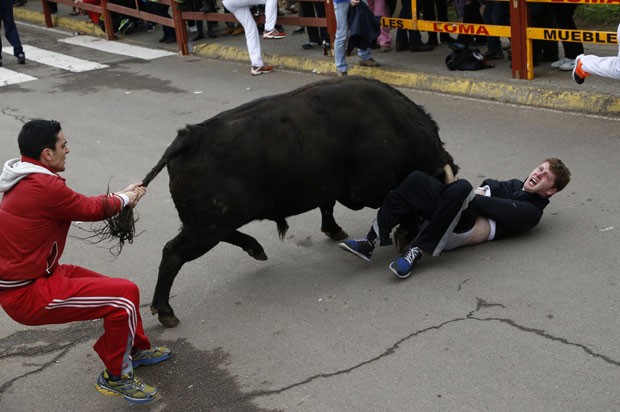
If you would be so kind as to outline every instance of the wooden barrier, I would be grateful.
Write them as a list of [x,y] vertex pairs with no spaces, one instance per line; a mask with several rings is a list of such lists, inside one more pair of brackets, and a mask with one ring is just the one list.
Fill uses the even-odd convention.
[[[416,0],[412,0],[412,19],[383,17],[380,22],[385,27],[443,33],[506,37],[511,38],[512,68],[512,77],[516,79],[525,79],[529,80],[534,79],[532,47],[532,40],[536,39],[593,43],[616,44],[618,40],[615,32],[580,30],[567,30],[551,28],[539,28],[529,27],[528,2],[537,2],[576,4],[620,4],[620,0],[495,0],[510,2],[510,26],[505,26],[451,22],[432,21],[417,19]],[[170,6],[171,17],[160,16],[140,9],[140,0],[134,0],[135,8],[121,6],[106,0],[100,0],[100,4],[96,5],[70,0],[41,0],[47,27],[52,27],[53,23],[50,13],[49,2],[63,4],[83,10],[101,13],[106,25],[106,36],[110,41],[116,38],[114,32],[108,25],[112,20],[112,12],[134,17],[146,21],[174,28],[180,53],[184,55],[190,54],[186,22],[192,20],[223,22],[237,22],[236,18],[231,13],[190,11],[182,10],[181,4],[174,0],[157,0],[159,4]],[[300,1],[324,2],[326,14],[325,18],[291,16],[278,16],[277,23],[285,25],[323,27],[327,28],[333,48],[336,23],[332,0],[302,0]],[[264,16],[255,17],[256,23],[264,23]]]
[[[42,5],[46,26],[53,27],[53,20],[51,16],[49,5],[50,2],[67,5],[78,9],[100,13],[103,17],[107,39],[112,41],[116,38],[114,32],[109,23],[112,19],[112,12],[117,13],[150,22],[174,28],[180,53],[185,56],[191,53],[188,46],[187,21],[196,20],[223,22],[238,22],[232,13],[214,12],[206,13],[198,11],[186,11],[182,10],[184,3],[179,3],[173,0],[158,0],[157,3],[168,6],[172,16],[168,18],[155,14],[140,9],[140,0],[134,0],[134,8],[122,6],[106,0],[100,0],[100,4],[96,5],[70,0],[42,0]],[[322,18],[314,17],[278,16],[277,24],[302,26],[325,27],[329,33],[332,45],[336,28],[335,17],[333,11],[332,0],[303,0],[301,1],[320,2],[325,2],[326,17]],[[264,23],[264,16],[255,17],[256,23]]]

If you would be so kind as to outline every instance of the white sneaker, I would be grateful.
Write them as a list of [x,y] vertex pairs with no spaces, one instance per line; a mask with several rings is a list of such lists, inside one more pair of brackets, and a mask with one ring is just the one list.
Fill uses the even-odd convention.
[[551,67],[554,68],[559,68],[560,66],[568,61],[572,60],[565,57],[563,57],[558,60],[552,63],[551,62]]
[[568,59],[568,61],[559,66],[559,69],[563,71],[571,71],[575,68],[576,64],[576,60],[574,59]]

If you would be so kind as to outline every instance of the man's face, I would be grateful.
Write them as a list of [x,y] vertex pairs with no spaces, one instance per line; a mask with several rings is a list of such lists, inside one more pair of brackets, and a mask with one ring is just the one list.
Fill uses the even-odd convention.
[[535,168],[526,180],[523,189],[528,192],[535,193],[547,198],[558,192],[556,188],[554,188],[556,176],[554,174],[549,168],[549,164],[547,161]]
[[47,166],[51,169],[56,173],[61,172],[65,170],[65,166],[66,156],[70,151],[67,145],[67,142],[62,131],[62,129],[58,134],[58,136],[54,150],[47,148],[43,150],[41,158],[41,162]]

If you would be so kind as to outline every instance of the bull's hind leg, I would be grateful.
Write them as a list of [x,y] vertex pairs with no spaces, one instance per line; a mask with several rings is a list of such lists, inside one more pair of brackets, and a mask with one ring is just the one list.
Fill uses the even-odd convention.
[[169,297],[174,280],[183,265],[187,262],[195,259],[203,255],[215,246],[219,241],[215,233],[197,233],[188,230],[184,227],[178,235],[167,243],[163,249],[161,262],[159,268],[159,273],[151,307],[152,314],[158,314],[159,321],[166,327],[174,327],[178,325],[179,321],[169,303]]
[[347,238],[348,234],[337,224],[334,218],[333,213],[335,202],[330,203],[332,204],[325,205],[320,207],[321,215],[322,219],[321,230],[324,233],[330,238],[335,241],[339,241]]
[[237,230],[235,230],[222,240],[223,241],[239,247],[241,248],[252,257],[256,259],[262,261],[267,260],[267,256],[264,251],[263,247],[252,237]]

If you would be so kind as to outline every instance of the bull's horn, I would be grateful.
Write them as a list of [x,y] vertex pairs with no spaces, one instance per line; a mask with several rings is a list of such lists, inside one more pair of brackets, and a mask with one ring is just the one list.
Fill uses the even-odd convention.
[[456,179],[452,171],[452,169],[450,165],[449,164],[445,164],[443,168],[443,169],[445,173],[444,182],[447,184],[449,184],[455,181]]

